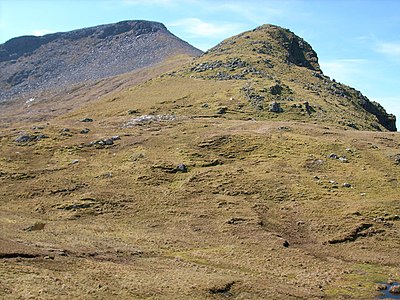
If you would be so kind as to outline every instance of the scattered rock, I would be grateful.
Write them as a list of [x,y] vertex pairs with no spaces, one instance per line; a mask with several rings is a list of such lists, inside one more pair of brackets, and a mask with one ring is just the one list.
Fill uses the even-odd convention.
[[230,219],[225,223],[230,224],[232,224],[233,225],[242,223],[246,221],[246,219],[238,217],[233,217]]
[[283,89],[283,87],[281,85],[277,84],[269,88],[271,94],[274,95],[280,95],[282,93]]
[[334,153],[332,153],[328,155],[328,158],[333,159],[337,159],[340,157]]
[[37,136],[26,135],[22,135],[18,137],[17,137],[15,141],[18,143],[27,143],[35,139],[36,137]]
[[107,146],[113,145],[115,143],[113,142],[120,139],[120,137],[118,136],[112,136],[114,137],[104,139],[91,142],[90,142],[89,146],[93,146],[93,145],[102,147]]
[[178,172],[187,173],[188,171],[187,166],[181,163],[176,167],[176,172]]
[[22,135],[16,138],[15,142],[25,144],[33,141],[36,142],[42,139],[48,138],[48,136],[44,134],[36,135],[32,135],[24,134],[26,135]]
[[113,136],[112,135],[111,140],[116,141],[117,140],[121,140],[120,136],[116,135],[117,136]]
[[86,134],[90,132],[90,129],[86,128],[84,129],[83,129],[79,132],[82,134]]
[[174,115],[144,115],[140,116],[131,120],[122,126],[124,127],[128,127],[142,125],[149,124],[153,122],[168,121],[174,121],[176,120],[176,116]]
[[269,110],[270,112],[279,113],[283,112],[283,110],[278,102],[274,101],[272,102],[271,102],[269,106]]
[[400,165],[400,154],[396,154],[393,158],[394,162],[396,165]]
[[225,296],[229,296],[231,295],[230,291],[232,287],[235,283],[235,281],[232,281],[227,283],[222,286],[216,286],[212,288],[209,289],[209,293],[212,294],[224,294]]
[[83,118],[85,119],[81,119],[80,122],[93,122],[93,119],[91,118]]
[[107,139],[104,139],[103,141],[104,145],[113,145],[114,144],[114,140],[111,138]]
[[351,184],[346,182],[347,183],[343,183],[342,186],[347,188],[351,188],[353,186]]
[[25,231],[38,231],[44,229],[44,228],[46,224],[45,223],[37,222],[39,223],[35,223],[35,224],[23,229]]
[[77,159],[75,159],[71,161],[71,164],[76,164],[80,161]]
[[218,109],[216,113],[218,114],[222,114],[221,115],[226,113],[227,111],[227,107],[222,107],[218,108]]
[[328,155],[328,158],[332,159],[336,159],[344,163],[347,163],[348,161],[347,157],[345,156],[338,156],[337,154],[333,153],[332,153]]
[[309,103],[309,102],[306,101],[306,102],[303,103],[305,107],[306,111],[308,115],[312,115],[310,114],[316,111],[315,110]]
[[179,172],[186,173],[188,172],[188,170],[187,166],[181,163],[175,167],[168,165],[163,165],[165,164],[159,165],[155,165],[151,167],[154,169],[159,169],[163,170],[167,173],[175,173]]
[[203,103],[201,106],[201,107],[207,109],[205,108],[209,108],[209,105],[207,103]]
[[283,243],[283,246],[286,248],[288,248],[290,244],[289,243],[286,239]]

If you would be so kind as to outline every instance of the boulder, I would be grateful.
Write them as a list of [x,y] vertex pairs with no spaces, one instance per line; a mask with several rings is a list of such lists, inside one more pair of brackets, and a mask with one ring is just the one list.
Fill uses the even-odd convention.
[[270,103],[269,110],[270,112],[279,113],[283,112],[283,110],[278,102],[274,101]]

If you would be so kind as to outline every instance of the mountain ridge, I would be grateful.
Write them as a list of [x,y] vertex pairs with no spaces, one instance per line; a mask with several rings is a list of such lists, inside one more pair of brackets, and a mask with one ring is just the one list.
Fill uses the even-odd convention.
[[141,68],[150,66],[160,62],[170,56],[182,54],[198,57],[202,52],[170,33],[161,22],[140,21],[124,21],[116,23],[84,28],[66,32],[50,34],[41,37],[25,36],[12,39],[0,45],[0,66],[3,71],[0,76],[0,101],[8,99],[21,94],[28,94],[40,90],[52,89],[66,86],[88,80],[94,80],[125,73]]

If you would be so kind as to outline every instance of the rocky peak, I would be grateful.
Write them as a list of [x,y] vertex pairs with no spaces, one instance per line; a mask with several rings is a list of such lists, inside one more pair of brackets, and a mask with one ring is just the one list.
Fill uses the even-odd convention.
[[47,44],[57,39],[62,39],[72,41],[90,37],[94,39],[104,39],[111,36],[116,36],[120,34],[130,32],[134,36],[138,36],[162,30],[167,31],[166,27],[162,23],[147,21],[123,21],[117,23],[97,26],[75,30],[68,32],[49,34],[42,36],[22,36],[11,39],[0,46],[0,62],[17,59],[22,56],[28,55],[43,45]]
[[81,82],[96,80],[129,72],[156,64],[169,57],[181,54],[192,56],[199,56],[202,52],[169,32],[162,23],[138,20],[139,21],[124,21],[112,24],[103,25],[75,30],[68,32],[50,34],[38,37],[34,36],[24,36],[11,39],[0,46],[0,102],[24,94],[29,98],[33,97],[32,93],[45,90],[57,89]]
[[321,72],[318,62],[318,58],[317,54],[307,42],[289,30],[275,25],[266,24],[258,27],[251,31],[245,32],[225,40],[207,52],[210,54],[234,54],[238,56],[243,55],[247,56],[251,53],[255,56],[262,56],[270,60],[278,63],[291,64],[298,66],[307,68],[314,71]]
[[282,48],[283,48],[287,59],[287,62],[316,71],[320,71],[320,67],[318,63],[318,57],[316,52],[312,48],[306,41],[289,30],[273,25],[264,25],[255,29],[255,31],[262,31],[266,34],[271,36],[274,41]]
[[[317,54],[306,41],[289,30],[273,25],[263,25],[254,29],[226,39],[197,59],[181,73],[191,78],[222,81],[231,80],[232,84],[236,84],[241,92],[236,98],[244,97],[263,119],[278,118],[282,120],[309,120],[315,122],[325,120],[351,128],[363,130],[385,130],[396,131],[396,119],[394,115],[388,114],[382,106],[370,100],[359,92],[324,75],[319,65]],[[280,112],[279,116],[271,115],[271,112]]]

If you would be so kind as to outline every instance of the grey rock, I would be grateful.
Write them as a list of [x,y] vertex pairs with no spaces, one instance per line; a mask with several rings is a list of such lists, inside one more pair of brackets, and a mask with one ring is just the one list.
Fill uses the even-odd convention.
[[222,107],[218,108],[218,109],[216,113],[219,114],[225,114],[227,111],[227,107]]
[[104,139],[104,141],[103,139],[104,145],[113,145],[114,144],[114,140],[110,138],[108,139]]
[[283,112],[283,110],[278,102],[274,101],[270,103],[269,110],[270,112],[279,113]]
[[20,135],[22,136],[17,137],[15,141],[15,142],[20,143],[27,143],[35,139],[36,137],[37,136],[25,135]]
[[282,93],[283,89],[283,87],[281,85],[277,84],[271,87],[270,88],[270,93],[273,95],[280,95]]
[[348,188],[349,188],[353,186],[351,184],[346,182],[347,183],[343,183],[342,186]]
[[128,122],[123,125],[124,128],[135,126],[139,126],[149,124],[153,122],[170,121],[174,121],[178,118],[174,115],[143,115],[132,119]]
[[394,162],[396,165],[400,165],[400,154],[396,154],[393,158]]
[[90,129],[86,128],[84,129],[83,129],[79,132],[82,134],[86,134],[90,132]]
[[186,165],[182,163],[181,163],[176,167],[176,171],[178,172],[187,173],[188,171],[188,169]]
[[85,119],[81,119],[80,122],[93,122],[93,119],[91,118],[83,118]]
[[334,153],[332,153],[328,155],[328,158],[333,159],[337,159],[340,157]]

